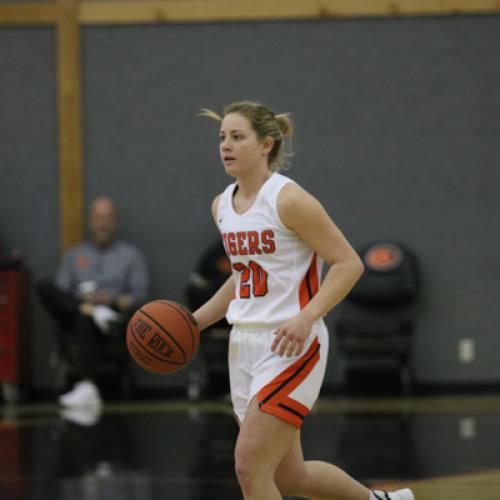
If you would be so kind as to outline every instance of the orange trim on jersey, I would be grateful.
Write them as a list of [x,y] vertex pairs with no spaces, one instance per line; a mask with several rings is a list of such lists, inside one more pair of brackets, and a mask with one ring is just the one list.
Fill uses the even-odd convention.
[[264,412],[271,414],[293,425],[299,429],[310,410],[307,407],[299,402],[289,397],[289,394],[301,383],[305,380],[320,358],[320,344],[316,336],[307,352],[267,384],[258,392],[256,396],[259,403],[259,409]]
[[300,284],[299,291],[299,298],[300,306],[301,310],[306,306],[319,290],[319,282],[317,260],[317,255],[318,254],[314,253],[312,258],[311,263],[306,274],[302,280]]

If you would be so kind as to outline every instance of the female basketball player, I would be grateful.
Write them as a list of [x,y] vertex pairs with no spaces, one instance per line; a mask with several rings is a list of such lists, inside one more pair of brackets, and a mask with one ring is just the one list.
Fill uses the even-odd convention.
[[[240,429],[235,451],[236,473],[245,499],[262,500],[281,499],[284,494],[313,499],[358,500],[415,500],[409,489],[389,493],[369,490],[332,464],[316,461],[304,461],[300,440],[300,427],[318,396],[324,375],[328,351],[328,333],[322,317],[342,300],[362,274],[363,265],[356,253],[316,199],[288,178],[276,172],[285,158],[284,141],[293,132],[289,115],[275,115],[263,105],[249,102],[239,102],[226,107],[223,118],[211,110],[203,110],[202,114],[220,121],[220,155],[226,171],[236,181],[213,201],[212,214],[221,233],[226,251],[231,261],[233,274],[214,296],[194,313],[201,330],[226,316],[233,327],[230,338],[229,361],[231,396]],[[330,267],[320,288],[321,265],[324,260]]]

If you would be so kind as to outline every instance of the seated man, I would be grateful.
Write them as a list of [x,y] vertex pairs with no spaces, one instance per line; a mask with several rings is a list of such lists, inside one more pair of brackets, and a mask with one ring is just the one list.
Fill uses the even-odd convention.
[[99,197],[92,202],[88,221],[90,238],[70,250],[65,256],[57,271],[55,282],[45,281],[39,284],[38,291],[43,304],[58,324],[64,336],[71,337],[76,347],[75,369],[78,381],[71,391],[59,397],[59,402],[64,406],[101,405],[100,393],[94,381],[93,362],[102,342],[112,337],[124,340],[126,323],[135,309],[146,301],[149,284],[149,276],[146,263],[140,251],[129,243],[115,239],[117,220],[115,205],[108,197]]

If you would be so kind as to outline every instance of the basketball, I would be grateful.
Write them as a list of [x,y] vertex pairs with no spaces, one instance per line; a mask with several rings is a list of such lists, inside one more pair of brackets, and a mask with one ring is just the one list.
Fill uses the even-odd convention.
[[200,332],[195,319],[188,309],[176,302],[165,300],[155,300],[144,305],[135,312],[129,321],[126,334],[126,342],[129,353],[136,363],[144,369],[157,374],[173,373],[185,367],[195,355],[198,349],[200,337]]

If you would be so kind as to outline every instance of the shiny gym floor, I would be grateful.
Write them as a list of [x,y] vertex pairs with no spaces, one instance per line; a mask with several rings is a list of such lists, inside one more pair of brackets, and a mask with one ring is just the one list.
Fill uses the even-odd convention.
[[[0,500],[229,500],[242,498],[233,471],[232,451],[237,431],[229,404],[223,400],[193,403],[181,400],[106,404],[101,411],[62,412],[56,405],[41,404],[0,406]],[[382,399],[322,398],[302,429],[305,456],[334,462],[367,485],[391,488],[403,484],[413,487],[418,500],[500,500],[500,396],[449,396],[408,399]]]

